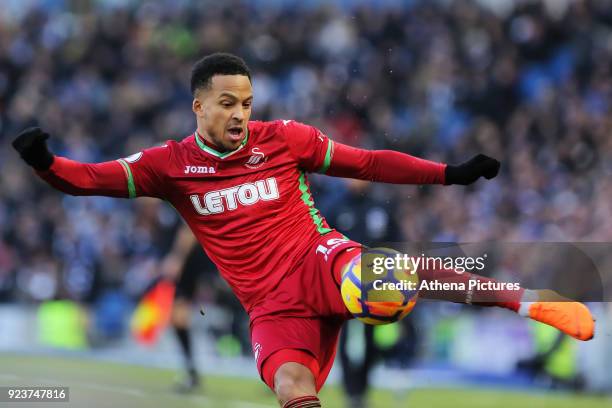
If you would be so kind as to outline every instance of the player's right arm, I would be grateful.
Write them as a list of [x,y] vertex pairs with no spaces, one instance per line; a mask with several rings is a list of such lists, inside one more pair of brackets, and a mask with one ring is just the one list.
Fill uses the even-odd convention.
[[133,198],[137,196],[146,196],[163,198],[163,194],[165,187],[163,172],[159,171],[160,164],[169,162],[169,150],[162,147],[147,149],[130,162],[130,158],[98,163],[82,163],[55,155],[49,151],[46,141],[50,136],[38,127],[25,129],[12,143],[24,161],[35,169],[38,176],[55,188],[67,194],[78,196],[89,196],[93,195],[126,198]]

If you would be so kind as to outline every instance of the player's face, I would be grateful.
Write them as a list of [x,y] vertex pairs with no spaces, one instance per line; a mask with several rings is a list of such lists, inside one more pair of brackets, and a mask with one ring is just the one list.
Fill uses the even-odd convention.
[[198,130],[207,141],[214,144],[220,151],[230,151],[238,148],[246,136],[247,125],[250,118],[253,97],[251,83],[248,77],[243,75],[215,75],[211,80],[210,88],[199,91],[193,102],[193,110],[196,115],[198,124]]

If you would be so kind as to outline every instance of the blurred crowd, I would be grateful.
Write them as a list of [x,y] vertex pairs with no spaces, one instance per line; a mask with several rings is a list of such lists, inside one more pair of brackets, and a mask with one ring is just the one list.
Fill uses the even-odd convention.
[[[65,197],[35,178],[10,147],[10,141],[21,129],[37,123],[52,135],[51,148],[58,154],[89,163],[120,158],[168,139],[181,139],[195,130],[188,84],[191,65],[201,56],[220,49],[242,55],[254,72],[254,119],[294,119],[317,126],[336,141],[373,149],[392,149],[455,164],[481,152],[502,160],[502,171],[496,182],[481,182],[470,188],[362,185],[320,176],[313,177],[318,206],[331,223],[353,238],[365,241],[609,241],[612,237],[612,45],[612,0],[561,1],[551,8],[549,2],[523,1],[498,9],[478,1],[332,2],[305,2],[297,7],[281,1],[91,1],[79,2],[9,2],[0,12],[0,243],[0,300],[38,301],[60,297],[94,302],[110,287],[134,296],[156,272],[157,262],[168,249],[179,220],[170,205],[150,199],[127,200]],[[204,288],[201,296],[214,302],[215,292]]]

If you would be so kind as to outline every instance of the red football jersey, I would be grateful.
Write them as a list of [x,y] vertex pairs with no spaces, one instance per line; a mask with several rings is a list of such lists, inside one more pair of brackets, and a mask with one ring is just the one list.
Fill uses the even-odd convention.
[[253,122],[248,123],[248,132],[241,146],[236,150],[221,154],[205,144],[197,132],[180,142],[170,141],[165,145],[148,149],[120,161],[127,173],[130,196],[150,196],[164,199],[171,203],[186,221],[201,244],[253,319],[252,312],[280,282],[298,269],[305,254],[321,235],[332,231],[315,206],[309,188],[306,172],[325,172],[330,165],[333,143],[317,129],[293,121]]
[[[253,320],[260,316],[278,313],[293,316],[317,315],[328,309],[328,294],[325,287],[314,287],[317,276],[296,275],[303,271],[308,260],[306,254],[309,249],[318,250],[322,236],[333,231],[315,208],[305,173],[318,171],[327,175],[401,184],[443,184],[446,165],[387,150],[370,151],[334,143],[315,128],[292,121],[249,122],[247,135],[239,149],[222,154],[207,146],[197,133],[179,142],[171,141],[160,147],[151,148],[123,159],[100,163],[82,163],[56,156],[50,168],[36,173],[58,190],[74,195],[100,195],[116,197],[152,196],[168,200],[187,222],[201,244],[232,288]],[[329,234],[329,241],[337,242],[339,234]]]

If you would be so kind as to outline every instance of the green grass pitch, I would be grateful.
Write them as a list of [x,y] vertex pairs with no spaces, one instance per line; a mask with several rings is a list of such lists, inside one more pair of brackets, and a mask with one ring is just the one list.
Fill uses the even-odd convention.
[[[0,386],[70,386],[70,403],[0,403],[0,406],[23,408],[30,407],[38,408],[47,407],[59,408],[70,407],[112,408],[119,407],[149,408],[166,407],[272,408],[277,406],[272,393],[258,380],[206,376],[203,391],[190,395],[179,395],[171,392],[171,385],[176,377],[176,371],[72,358],[12,355],[0,354]],[[524,393],[493,390],[471,389],[462,390],[450,389],[420,389],[397,395],[390,391],[376,389],[369,394],[370,408],[407,407],[435,407],[474,408],[484,407],[513,408],[537,407],[542,408],[600,408],[612,406],[610,398],[553,393]],[[324,406],[328,408],[345,407],[341,391],[337,386],[327,386],[320,395]]]

